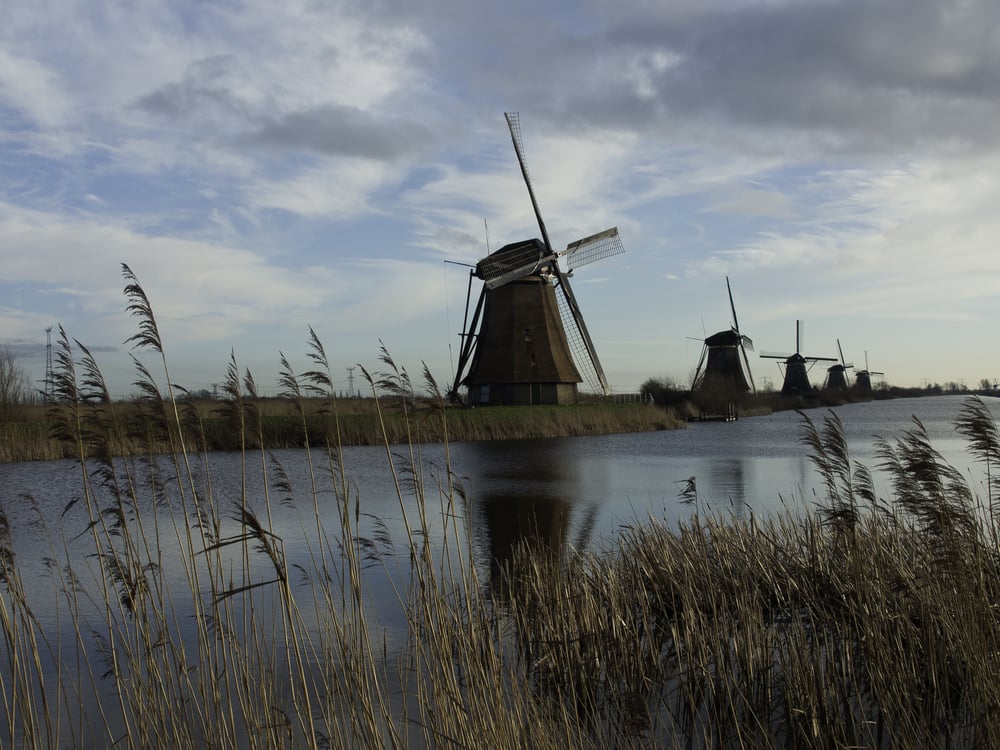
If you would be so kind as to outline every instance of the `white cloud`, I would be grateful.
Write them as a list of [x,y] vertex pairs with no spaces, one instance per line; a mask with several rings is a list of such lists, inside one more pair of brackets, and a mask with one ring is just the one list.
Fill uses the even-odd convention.
[[0,47],[0,102],[3,102],[31,124],[46,127],[58,126],[64,120],[67,101],[57,76],[38,61],[16,55]]

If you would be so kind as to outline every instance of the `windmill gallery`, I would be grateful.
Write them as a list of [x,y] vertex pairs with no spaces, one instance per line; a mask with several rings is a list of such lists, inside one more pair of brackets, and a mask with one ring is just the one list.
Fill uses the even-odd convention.
[[[607,397],[611,390],[569,280],[580,267],[625,252],[616,226],[567,244],[565,249],[556,252],[546,229],[527,167],[518,113],[505,113],[506,121],[541,237],[511,242],[480,259],[470,270],[463,331],[456,372],[449,395],[452,402],[479,405],[569,404],[578,401],[580,384],[585,381],[590,392]],[[755,391],[747,350],[753,350],[752,340],[740,331],[728,277],[726,281],[733,321],[731,328],[707,337],[692,382],[692,391],[735,396]],[[805,356],[799,352],[801,326],[796,322],[796,352],[782,355],[763,353],[759,356],[784,360],[783,395],[796,395],[816,391],[809,381],[808,370],[816,362],[837,362],[829,370],[825,387],[847,390],[847,363],[842,358]],[[857,373],[855,387],[870,386],[872,372],[866,369]],[[469,316],[474,278],[482,283],[477,303]],[[468,391],[464,400],[458,390],[463,387]],[[559,261],[566,262],[567,270],[563,272]]]

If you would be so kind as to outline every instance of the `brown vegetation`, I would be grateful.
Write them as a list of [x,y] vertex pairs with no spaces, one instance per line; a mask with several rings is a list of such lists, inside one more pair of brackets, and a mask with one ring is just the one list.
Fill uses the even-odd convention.
[[[416,437],[408,432],[407,415],[423,417],[418,439],[425,442],[442,442],[446,430],[452,441],[563,437],[672,429],[684,426],[684,420],[671,410],[647,404],[598,402],[566,406],[490,407],[472,409],[439,405],[427,397],[410,398],[408,413],[397,403],[379,409],[375,397],[338,399],[336,415],[331,411],[329,399],[302,398],[300,414],[286,398],[259,399],[256,403],[258,425],[255,433],[241,435],[239,425],[234,423],[226,403],[218,401],[181,399],[178,403],[183,417],[181,425],[190,441],[204,450],[238,450],[244,441],[249,447],[280,448],[302,447],[307,440],[315,448],[336,440],[342,445],[378,445],[387,439],[395,445]],[[23,407],[20,418],[0,423],[0,463],[74,457],[74,447],[53,436],[52,410],[41,406]],[[131,456],[142,455],[152,449],[159,453],[170,450],[170,440],[151,447],[147,438],[151,431],[145,409],[140,401],[126,401],[113,404],[116,417],[127,429],[112,447],[116,455]]]

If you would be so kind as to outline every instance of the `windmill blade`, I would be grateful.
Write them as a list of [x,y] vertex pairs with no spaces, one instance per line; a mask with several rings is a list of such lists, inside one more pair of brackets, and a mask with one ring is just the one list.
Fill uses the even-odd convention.
[[618,233],[617,227],[613,227],[581,239],[569,244],[560,255],[566,259],[568,267],[571,271],[593,262],[620,254],[625,251]]
[[524,156],[518,112],[504,113],[520,167],[528,192],[545,247],[550,255],[554,254],[544,222],[540,213]]
[[466,325],[461,337],[461,348],[456,372],[451,391],[451,397],[453,401],[458,400],[458,390],[461,384],[466,368],[472,357],[477,341],[477,332],[480,316],[483,310],[486,293],[485,286],[481,289],[479,299],[471,322],[468,321],[468,309],[471,292],[471,280],[473,275],[470,271],[469,289],[467,293],[466,310]]
[[729,279],[726,275],[726,281],[729,298],[733,320],[733,327],[736,332],[739,333],[739,326]]
[[[582,374],[591,381],[591,385],[606,395],[611,391],[583,317],[569,283],[567,275],[562,273],[557,264],[552,264],[552,271],[562,295],[560,309],[570,348],[577,359],[583,360],[580,364],[584,365]],[[589,373],[593,373],[594,378],[588,378]]]
[[[745,365],[747,369],[747,376],[753,393],[756,394],[756,387],[753,379],[748,356],[746,352],[746,348],[743,344],[744,340],[749,342],[749,337],[742,336],[741,341],[740,350],[741,350]],[[752,341],[751,344],[751,351],[752,349]]]
[[703,366],[706,360],[709,348],[706,344],[702,350],[691,385],[692,390],[696,390],[700,384],[700,378]]
[[835,341],[837,341],[838,350],[840,357],[841,363],[845,370],[847,369],[847,366],[839,338]]
[[794,356],[794,354],[785,354],[773,352],[762,352],[758,355],[763,358],[788,359]]
[[[752,339],[748,336],[740,334],[740,347],[746,350],[754,351],[754,345]],[[739,334],[738,329],[735,333]]]

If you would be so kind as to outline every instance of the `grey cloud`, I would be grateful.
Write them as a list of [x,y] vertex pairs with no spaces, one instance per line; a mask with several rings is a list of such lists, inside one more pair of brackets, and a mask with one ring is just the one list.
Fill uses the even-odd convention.
[[391,117],[383,118],[356,108],[336,105],[327,105],[310,110],[289,113],[272,120],[244,138],[249,143],[284,149],[307,150],[329,155],[354,156],[382,160],[392,160],[422,148],[430,139],[430,134],[424,126]]
[[[726,2],[630,4],[590,2],[577,9],[589,16],[570,25],[552,17],[546,26],[517,34],[477,33],[475,24],[452,56],[443,56],[434,63],[459,80],[466,95],[490,92],[490,99],[569,129],[596,126],[638,130],[651,138],[698,135],[707,125],[765,148],[790,148],[789,143],[819,152],[856,151],[895,153],[908,148],[937,149],[993,147],[1000,135],[994,124],[1000,113],[1000,6],[990,0],[942,3],[938,0],[835,1],[734,4]],[[427,36],[451,42],[456,34],[445,17],[422,23]]]
[[905,146],[928,141],[993,141],[1000,80],[1000,57],[987,29],[996,28],[1000,8],[990,3],[942,4],[923,0],[872,4],[855,0],[847,2],[803,3],[748,7],[738,11],[697,15],[680,22],[672,18],[659,25],[646,18],[640,26],[624,22],[611,34],[615,44],[650,55],[659,50],[673,54],[678,62],[655,78],[656,102],[666,111],[698,117],[715,117],[735,125],[779,127],[825,133],[826,142],[849,141],[852,148]]
[[237,64],[233,56],[223,55],[201,59],[188,67],[181,81],[168,84],[140,98],[136,103],[137,107],[153,115],[174,120],[197,122],[232,115],[245,115],[249,107],[233,93],[230,81]]
[[204,132],[233,139],[238,144],[260,146],[279,150],[310,151],[328,155],[358,156],[382,160],[391,160],[420,149],[432,138],[426,127],[394,117],[383,117],[352,107],[330,104],[307,110],[276,114],[270,101],[249,102],[234,93],[240,73],[238,61],[230,55],[205,58],[189,66],[181,80],[164,86],[140,98],[136,103],[137,108],[157,117],[190,125],[212,124],[213,128]]
[[42,343],[20,339],[4,342],[0,342],[0,346],[2,346],[15,355],[15,357],[27,359],[44,358],[46,351],[46,345]]

